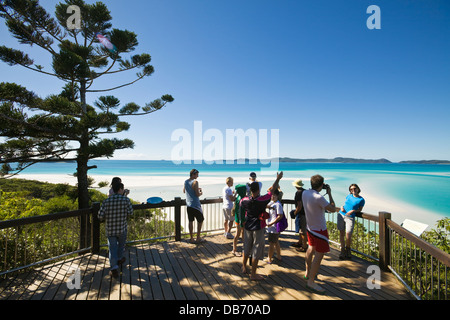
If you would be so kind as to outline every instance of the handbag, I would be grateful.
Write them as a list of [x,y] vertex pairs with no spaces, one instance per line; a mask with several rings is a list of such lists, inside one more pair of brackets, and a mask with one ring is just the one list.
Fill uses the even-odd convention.
[[277,232],[278,233],[280,233],[287,229],[288,223],[288,222],[286,218],[284,212],[280,221],[279,221],[275,224]]

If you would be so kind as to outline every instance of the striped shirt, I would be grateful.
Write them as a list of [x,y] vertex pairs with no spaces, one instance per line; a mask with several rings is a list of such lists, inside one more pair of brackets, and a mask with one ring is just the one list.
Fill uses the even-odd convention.
[[103,202],[98,214],[99,221],[106,221],[106,236],[119,236],[127,231],[127,217],[133,214],[133,210],[132,205],[128,197],[118,194],[114,194],[103,201]]

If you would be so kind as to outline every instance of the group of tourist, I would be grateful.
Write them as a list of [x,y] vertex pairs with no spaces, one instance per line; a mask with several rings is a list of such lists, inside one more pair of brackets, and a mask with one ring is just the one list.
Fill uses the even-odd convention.
[[[247,265],[250,261],[250,280],[260,280],[265,279],[257,271],[259,260],[264,259],[265,243],[265,235],[267,231],[269,244],[268,257],[264,260],[270,264],[274,262],[275,253],[278,260],[282,260],[279,239],[280,230],[276,227],[285,214],[281,202],[283,194],[278,183],[283,177],[283,172],[278,173],[272,185],[267,189],[267,193],[262,194],[262,183],[256,180],[256,174],[251,172],[248,183],[236,185],[233,190],[234,181],[232,177],[226,178],[223,194],[224,236],[228,239],[233,240],[232,254],[238,257],[242,256],[242,272],[248,274]],[[337,208],[333,199],[330,186],[324,183],[324,178],[319,175],[313,175],[310,180],[311,189],[304,189],[304,182],[300,178],[292,183],[297,190],[294,199],[296,208],[290,213],[295,219],[295,228],[299,236],[299,241],[291,245],[301,252],[305,252],[306,269],[304,277],[310,290],[321,293],[325,291],[315,281],[324,254],[330,251],[325,212],[339,212],[337,226],[340,231],[341,252],[338,258],[343,259],[351,259],[351,239],[353,231],[355,214],[363,209],[365,201],[360,195],[361,189],[354,183],[349,188],[349,193],[342,208]],[[118,276],[118,266],[125,261],[123,254],[125,244],[127,228],[127,218],[133,211],[130,200],[126,196],[129,191],[124,188],[120,178],[114,178],[111,184],[110,196],[103,202],[99,212],[99,220],[106,220],[106,234],[108,239],[110,266],[111,276]],[[199,173],[197,169],[191,169],[189,178],[184,183],[183,191],[186,195],[187,213],[189,224],[190,243],[197,244],[204,242],[201,233],[204,217],[200,201],[200,197],[203,193],[197,180]],[[242,254],[237,250],[238,242],[242,237],[243,249]],[[237,226],[235,236],[231,234],[233,225]],[[319,193],[324,189],[329,200]],[[196,232],[194,234],[194,220],[198,221]]]

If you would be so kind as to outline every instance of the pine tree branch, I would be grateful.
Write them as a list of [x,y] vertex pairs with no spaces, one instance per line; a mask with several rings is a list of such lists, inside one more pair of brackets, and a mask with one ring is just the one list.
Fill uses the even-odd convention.
[[147,115],[157,111],[161,109],[162,109],[162,107],[158,109],[154,109],[146,112],[137,113],[127,114],[118,114],[119,117],[124,116],[134,116]]
[[18,64],[30,70],[44,74],[49,75],[55,77],[64,81],[70,81],[70,79],[63,78],[55,74],[44,71],[40,69],[30,67],[26,65],[20,64]]
[[[6,16],[7,23],[10,22],[16,22],[16,24],[22,31],[26,37],[29,42],[35,44],[40,47],[49,52],[53,55],[57,54],[56,53],[48,42],[49,40],[46,41],[42,35],[42,34],[38,33],[40,40],[31,34],[25,26],[24,22],[20,18],[28,22],[33,28],[33,23],[23,14],[15,11],[16,18],[7,11],[9,10],[3,10]],[[35,25],[33,29],[37,30]]]
[[[51,152],[43,153],[36,151],[34,152],[37,154],[32,155],[16,157],[4,159],[0,159],[0,163],[16,163],[14,162],[22,163],[32,161],[40,162],[45,161],[49,161],[55,157],[59,159],[66,159],[60,157],[66,154],[80,150],[78,149],[59,149],[59,150]],[[35,157],[45,157],[47,158],[39,159],[35,159]],[[72,160],[76,160],[76,158],[74,159],[70,159]]]
[[[95,79],[96,79],[108,73],[109,69],[110,71],[111,69],[114,65],[117,60],[115,57],[111,65],[105,72],[97,74],[95,77],[91,77],[90,82],[89,86],[88,84],[86,88],[87,89],[89,89],[92,85]],[[88,91],[86,92],[94,92],[92,91],[86,90]]]
[[14,123],[29,127],[35,130],[53,135],[56,133],[54,131],[37,125],[23,121],[16,119],[10,117],[4,114],[0,113],[0,117],[8,121],[10,121]]
[[135,80],[126,84],[125,84],[115,87],[107,89],[95,90],[86,90],[86,92],[104,92],[111,91],[124,87],[131,85],[135,83],[145,77],[146,75],[144,74]]

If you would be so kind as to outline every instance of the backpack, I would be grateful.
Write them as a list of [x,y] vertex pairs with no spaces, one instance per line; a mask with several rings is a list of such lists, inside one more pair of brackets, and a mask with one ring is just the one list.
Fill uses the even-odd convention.
[[282,232],[286,229],[288,225],[288,221],[287,220],[284,213],[283,212],[281,220],[279,221],[275,224],[277,233],[281,233]]

